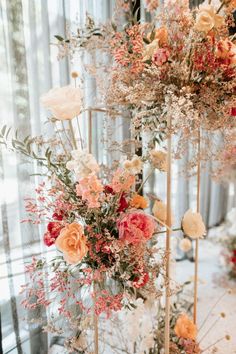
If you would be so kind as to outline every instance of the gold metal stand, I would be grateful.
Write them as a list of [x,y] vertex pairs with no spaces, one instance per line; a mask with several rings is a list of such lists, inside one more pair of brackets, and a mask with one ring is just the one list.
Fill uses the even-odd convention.
[[[170,256],[171,248],[171,171],[171,166],[172,160],[171,145],[172,141],[171,131],[169,134],[167,144],[167,225],[170,227],[166,229],[166,281],[165,304],[165,340],[164,344],[165,350],[165,354],[169,354],[170,340],[170,260],[171,254]],[[171,128],[171,118],[169,117],[167,122],[167,126],[170,131]]]
[[[198,286],[198,273],[199,253],[199,239],[196,239],[195,250],[195,260],[194,279],[194,300],[193,319],[193,320],[196,325],[197,319],[197,306]],[[197,211],[199,214],[200,210],[200,195],[201,175],[201,160],[200,151],[201,147],[200,144],[201,138],[200,129],[199,127],[198,136],[198,147],[197,166]]]

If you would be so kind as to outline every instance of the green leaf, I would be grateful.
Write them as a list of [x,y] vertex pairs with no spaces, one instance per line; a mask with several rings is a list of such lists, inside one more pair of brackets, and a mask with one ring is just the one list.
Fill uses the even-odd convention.
[[64,38],[59,35],[54,35],[55,38],[60,41],[64,41]]
[[143,37],[143,41],[147,44],[150,44],[150,41],[145,37]]
[[4,125],[1,131],[1,135],[4,136],[5,134],[5,130],[6,132],[7,125]]
[[151,43],[155,38],[155,31],[153,30],[150,37]]

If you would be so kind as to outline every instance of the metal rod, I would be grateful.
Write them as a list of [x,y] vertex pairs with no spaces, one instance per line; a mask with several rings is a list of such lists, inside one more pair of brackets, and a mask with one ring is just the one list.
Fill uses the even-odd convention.
[[98,316],[97,316],[95,311],[96,295],[96,289],[95,280],[93,283],[94,296],[93,299],[93,313],[94,331],[94,354],[99,354],[99,341],[98,324]]
[[88,147],[89,153],[92,153],[92,110],[88,110],[88,115],[89,113],[88,120]]
[[[194,301],[193,316],[193,320],[196,325],[197,319],[197,306],[198,286],[198,275],[199,255],[199,239],[196,239],[195,250],[195,258],[194,277]],[[200,144],[201,138],[200,129],[199,127],[198,136],[198,147],[197,166],[197,211],[199,214],[200,210],[200,196],[201,176],[201,161],[200,150],[201,148]]]
[[[170,260],[171,244],[170,240],[171,236],[171,183],[171,165],[172,161],[171,152],[171,143],[172,137],[170,131],[169,134],[167,144],[167,224],[169,227],[166,231],[166,277],[165,282],[166,280],[165,303],[165,340],[164,342],[165,354],[169,354],[170,340]],[[169,131],[171,130],[171,117],[168,117],[167,124]]]

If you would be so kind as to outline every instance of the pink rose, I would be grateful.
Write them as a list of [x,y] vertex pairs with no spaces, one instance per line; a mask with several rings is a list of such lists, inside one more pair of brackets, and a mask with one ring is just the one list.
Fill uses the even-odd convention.
[[141,242],[145,242],[151,238],[154,232],[155,228],[155,223],[153,219],[149,216],[141,212],[136,212],[134,213],[126,214],[123,218],[118,221],[119,239],[126,242],[130,244],[138,244]]

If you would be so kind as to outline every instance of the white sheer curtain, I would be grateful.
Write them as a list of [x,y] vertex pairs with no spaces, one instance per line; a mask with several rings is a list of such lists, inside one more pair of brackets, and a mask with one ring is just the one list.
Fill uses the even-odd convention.
[[[0,69],[1,125],[6,124],[19,129],[20,134],[44,134],[50,127],[44,124],[47,116],[40,106],[39,96],[51,88],[69,83],[71,70],[79,70],[79,60],[72,64],[66,59],[57,61],[57,48],[51,44],[54,40],[54,34],[64,35],[67,21],[76,21],[80,24],[84,24],[86,12],[94,16],[97,22],[101,22],[111,17],[114,2],[109,0],[0,0],[0,44],[1,64]],[[0,246],[1,316],[2,342],[4,353],[11,353],[44,354],[50,345],[47,334],[41,332],[41,328],[34,325],[29,328],[23,320],[23,316],[30,317],[22,311],[19,302],[19,293],[20,285],[25,283],[24,266],[33,254],[38,254],[47,252],[41,241],[44,228],[39,228],[19,223],[26,217],[23,200],[25,196],[33,196],[35,186],[39,178],[28,176],[36,171],[36,166],[28,163],[25,159],[2,149],[0,153],[0,175],[1,203],[0,226]],[[207,170],[203,175],[202,182],[202,206],[205,219],[209,221],[209,225],[215,224],[221,220],[226,210],[223,206],[226,200],[227,191],[222,187],[211,182],[209,178],[210,163]],[[173,198],[176,220],[192,205],[196,191],[194,179],[187,180],[177,174],[181,164],[175,164],[173,173],[174,179]],[[97,112],[94,116],[93,133],[93,150],[101,162],[106,160],[100,140],[100,134],[103,129],[103,115]],[[165,198],[165,179],[163,175],[157,173],[148,186],[149,191],[154,192],[163,199]],[[85,83],[85,94],[88,105],[92,105],[97,92],[94,80],[88,77]],[[121,118],[113,123],[113,129],[120,138],[128,136],[127,124]],[[83,117],[83,131],[85,136],[86,128],[86,117]],[[46,315],[37,313],[33,316]]]

